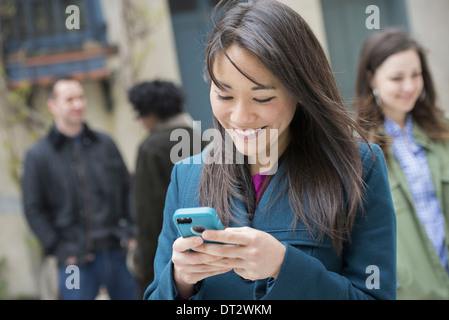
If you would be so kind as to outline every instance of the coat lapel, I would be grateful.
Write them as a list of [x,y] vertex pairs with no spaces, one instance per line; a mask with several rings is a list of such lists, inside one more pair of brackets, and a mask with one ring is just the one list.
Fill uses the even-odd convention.
[[405,195],[409,204],[414,207],[414,203],[407,180],[399,163],[395,157],[391,148],[388,153],[388,165],[389,169],[388,171],[390,183],[390,187],[393,191],[397,187],[399,187]]
[[[286,179],[282,179],[286,164],[285,158],[280,164],[275,174],[262,195],[257,206],[253,220],[252,227],[263,230],[267,230],[267,228],[278,228],[279,226],[283,226],[291,224],[291,219],[287,222],[285,221],[285,217],[289,217],[293,220],[293,216],[283,214],[291,210],[288,199],[288,189],[286,185]],[[277,215],[282,211],[283,215]]]
[[[427,161],[431,175],[436,194],[440,202],[442,201],[442,190],[440,182],[441,178],[439,170],[440,166],[440,161],[439,157],[429,156],[436,151],[434,150],[435,146],[430,139],[416,122],[417,121],[413,120],[413,133],[415,141],[421,145],[425,149]],[[406,196],[410,204],[414,207],[414,203],[407,180],[399,163],[394,156],[393,152],[390,147],[388,154],[390,185],[392,189],[396,186],[399,186]]]
[[415,141],[421,145],[425,149],[427,162],[430,172],[435,190],[438,199],[442,204],[442,192],[440,164],[440,157],[432,156],[436,151],[435,149],[436,145],[432,143],[431,139],[428,137],[418,124],[414,121],[413,125],[414,131],[414,135]]
[[[247,211],[244,203],[239,199],[234,199],[236,221],[232,221],[230,224],[230,227],[240,227],[244,226],[257,227],[262,220],[266,222],[268,218],[267,215],[272,211],[269,209],[273,209],[279,207],[280,202],[285,202],[278,198],[277,197],[277,193],[282,189],[282,185],[283,181],[280,181],[283,170],[285,170],[285,160],[280,163],[280,164],[273,178],[262,195],[256,209],[254,217],[252,222],[249,221]],[[287,201],[286,206],[289,207]],[[275,200],[276,199],[275,203],[271,203]]]

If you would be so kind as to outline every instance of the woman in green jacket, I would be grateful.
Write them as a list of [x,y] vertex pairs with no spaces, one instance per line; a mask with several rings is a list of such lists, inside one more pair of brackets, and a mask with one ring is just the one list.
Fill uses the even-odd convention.
[[436,96],[430,73],[422,47],[405,33],[394,29],[388,29],[373,35],[367,39],[362,49],[358,70],[355,105],[358,123],[366,130],[371,141],[379,145],[383,150],[387,163],[390,185],[397,218],[397,299],[449,299],[448,253],[449,187],[449,129],[442,110],[436,106]]

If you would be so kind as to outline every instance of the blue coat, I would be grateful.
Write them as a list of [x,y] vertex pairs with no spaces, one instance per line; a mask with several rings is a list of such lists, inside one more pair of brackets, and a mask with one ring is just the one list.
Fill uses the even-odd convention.
[[[358,212],[352,235],[352,242],[345,245],[342,254],[337,255],[328,237],[319,243],[311,238],[304,225],[298,221],[295,231],[291,230],[293,212],[288,204],[288,194],[284,194],[275,200],[277,191],[272,188],[281,188],[283,181],[277,184],[281,171],[285,169],[285,161],[280,164],[277,172],[261,199],[252,222],[246,221],[231,224],[230,227],[247,226],[270,233],[286,246],[285,257],[277,279],[270,278],[256,281],[245,280],[232,271],[205,279],[196,285],[197,292],[191,299],[249,300],[256,299],[284,299],[396,299],[396,223],[385,161],[381,149],[376,145],[371,145],[375,154],[375,161],[367,144],[361,144],[359,150],[363,163],[363,180],[366,185],[364,208]],[[154,263],[155,279],[144,295],[144,299],[179,299],[173,277],[173,266],[171,259],[173,242],[180,236],[172,220],[173,213],[177,208],[198,206],[198,193],[202,164],[197,164],[199,159],[190,158],[191,164],[179,163],[174,166],[166,199],[163,227],[159,239],[158,247]],[[244,204],[238,202],[238,206],[244,209]],[[273,199],[268,198],[273,190]]]

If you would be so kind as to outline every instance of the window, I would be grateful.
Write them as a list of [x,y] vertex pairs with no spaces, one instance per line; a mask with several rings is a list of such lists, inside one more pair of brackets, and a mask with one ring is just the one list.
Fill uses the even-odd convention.
[[[92,40],[101,43],[106,43],[105,32],[105,27],[101,11],[99,0],[4,0],[3,6],[7,7],[6,13],[0,15],[2,30],[4,37],[4,50],[6,54],[12,53],[18,50],[25,50],[28,55],[32,55],[50,51],[81,48],[84,42],[88,40]],[[80,11],[80,28],[70,30],[66,28],[65,22],[69,14],[65,13],[68,5],[76,5]]]
[[[106,78],[109,73],[106,67],[106,55],[114,53],[115,47],[108,45],[106,39],[106,31],[101,9],[100,0],[0,0],[0,31],[3,36],[3,47],[6,71],[10,83],[14,85],[22,81],[29,81],[43,84],[48,83],[53,76],[59,74],[70,74],[85,77],[100,79]],[[69,30],[66,26],[66,20],[73,14],[72,10],[66,13],[66,8],[72,4],[79,8],[79,28]],[[92,44],[86,47],[86,43]]]

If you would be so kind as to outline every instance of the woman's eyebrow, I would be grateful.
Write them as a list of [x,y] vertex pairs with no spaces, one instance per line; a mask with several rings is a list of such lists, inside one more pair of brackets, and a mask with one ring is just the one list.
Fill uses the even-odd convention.
[[[274,90],[275,88],[275,87],[271,85],[267,85],[259,84],[255,86],[250,89],[254,91],[261,90]],[[233,89],[232,86],[221,81],[218,84],[224,88],[231,90]]]
[[260,90],[274,90],[275,88],[274,86],[270,85],[264,85],[260,84],[256,86],[251,88],[251,90],[255,90],[253,91]]
[[223,87],[223,88],[232,90],[232,87],[229,85],[221,81],[218,83],[219,87]]

